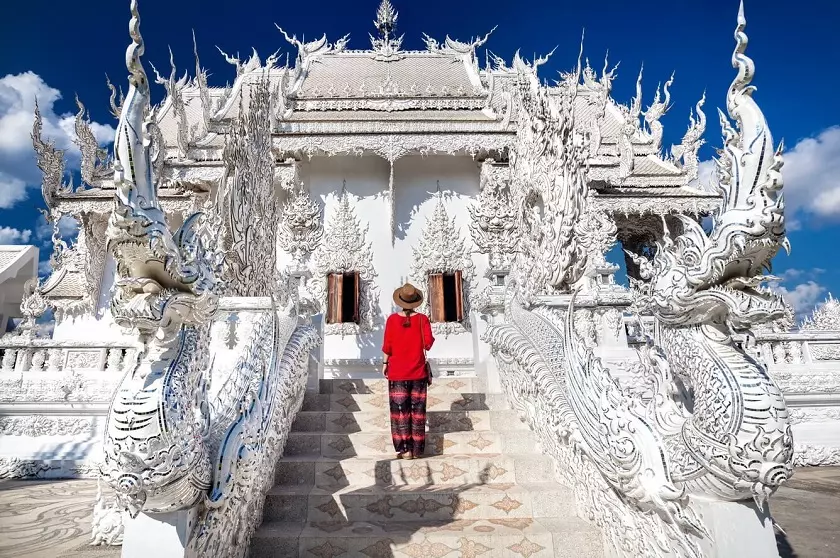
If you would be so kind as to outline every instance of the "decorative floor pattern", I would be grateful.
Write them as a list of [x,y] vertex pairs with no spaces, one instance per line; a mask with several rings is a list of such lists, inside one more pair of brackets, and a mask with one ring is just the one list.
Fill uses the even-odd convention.
[[25,481],[1,480],[0,485],[0,558],[44,558],[71,557],[75,558],[92,557],[111,558],[120,556],[120,548],[90,547],[91,528],[90,524],[96,493],[96,482],[91,480],[61,481]]
[[[534,435],[500,395],[482,393],[474,377],[434,383],[428,397],[426,457],[413,461],[395,459],[390,436],[386,382],[375,380],[349,380],[321,381],[319,394],[307,394],[301,413],[297,417],[276,476],[276,484],[266,499],[263,523],[252,542],[251,557],[384,558],[529,558],[554,557],[601,558],[600,533],[575,516],[571,492],[555,483],[551,461],[537,451]],[[561,533],[567,548],[556,548],[554,540]]]

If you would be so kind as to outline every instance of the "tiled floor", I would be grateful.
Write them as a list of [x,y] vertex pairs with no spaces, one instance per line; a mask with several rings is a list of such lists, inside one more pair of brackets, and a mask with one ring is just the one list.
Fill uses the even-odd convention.
[[[97,486],[93,481],[6,481],[0,481],[0,558],[117,558],[121,552],[118,548],[90,547],[90,519]],[[840,467],[797,470],[794,479],[771,499],[773,515],[784,533],[778,536],[781,557],[786,558],[836,558],[840,542]],[[443,522],[442,529],[453,530],[457,527],[479,531],[484,528],[482,521],[460,520]],[[492,527],[522,528],[524,519],[496,520]],[[531,520],[528,529],[537,529],[541,522]],[[433,530],[435,525],[431,521],[426,530]],[[457,550],[458,542],[453,539],[452,548]],[[386,526],[393,530],[398,522]]]

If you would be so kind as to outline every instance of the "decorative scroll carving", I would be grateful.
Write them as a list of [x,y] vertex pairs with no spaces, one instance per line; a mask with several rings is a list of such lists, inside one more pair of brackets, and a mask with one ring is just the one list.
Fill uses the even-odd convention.
[[251,85],[249,111],[235,122],[227,139],[224,151],[225,173],[221,181],[219,194],[220,210],[229,236],[226,263],[227,288],[230,295],[241,296],[267,296],[274,283],[276,260],[278,205],[274,184],[275,162],[271,147],[270,111],[270,95],[268,79],[264,78]]
[[29,415],[25,416],[8,416],[0,417],[0,434],[7,435],[32,437],[49,436],[70,436],[91,433],[93,428],[92,420],[88,418],[53,417],[40,415]]
[[518,204],[512,197],[509,185],[509,167],[494,164],[494,160],[488,159],[481,166],[481,191],[478,198],[478,205],[468,207],[471,217],[470,228],[474,242],[480,252],[489,254],[489,264],[492,269],[508,269],[519,244],[519,219]]
[[587,262],[586,275],[592,280],[599,274],[613,273],[618,270],[618,266],[606,262],[605,254],[611,250],[616,241],[617,226],[611,216],[598,208],[594,202],[595,196],[594,191],[590,190],[587,195],[587,200],[584,211],[580,219],[574,226],[574,230],[581,244],[587,252]]
[[585,136],[574,129],[574,108],[581,68],[579,59],[576,73],[566,77],[560,95],[550,96],[544,87],[540,86],[534,70],[517,56],[513,62],[520,74],[520,102],[523,109],[519,119],[518,144],[511,157],[514,192],[523,205],[524,213],[522,236],[515,266],[523,299],[530,302],[535,296],[564,290],[577,281],[586,267],[586,251],[575,237],[574,227],[583,212],[588,188],[585,175],[589,147]]
[[93,512],[92,523],[91,542],[91,546],[118,546],[122,545],[124,530],[123,513],[115,503],[108,502],[107,498],[103,493],[100,479],[98,482],[96,501]]
[[695,107],[697,119],[693,110],[690,115],[690,123],[687,131],[682,140],[681,144],[672,146],[671,150],[671,154],[675,164],[679,167],[685,170],[687,180],[690,181],[697,178],[699,169],[699,160],[698,153],[705,141],[702,137],[705,131],[706,121],[706,117],[702,109],[705,102],[705,92]]
[[281,211],[280,228],[278,235],[279,244],[282,249],[293,257],[295,265],[302,265],[307,255],[313,252],[321,242],[324,232],[321,222],[321,212],[319,206],[309,195],[301,181],[298,187],[294,189]]
[[608,57],[605,56],[604,65],[600,79],[598,79],[595,72],[589,65],[588,59],[582,75],[584,85],[596,94],[591,96],[589,102],[595,106],[594,114],[589,126],[590,142],[590,147],[589,156],[593,157],[597,156],[601,145],[602,137],[601,128],[605,114],[617,65],[612,70],[608,70],[609,66]]
[[90,119],[86,117],[86,109],[76,95],[76,102],[78,109],[74,124],[76,137],[73,142],[79,147],[81,154],[81,176],[84,183],[90,186],[97,186],[101,180],[108,177],[113,171],[109,164],[107,150],[100,147],[90,127]]
[[186,72],[181,79],[177,79],[176,74],[177,70],[174,61],[174,56],[170,47],[170,62],[171,72],[169,78],[163,78],[158,72],[152,63],[151,65],[155,76],[155,82],[160,85],[163,85],[167,93],[167,101],[171,103],[175,117],[177,132],[177,145],[180,157],[184,160],[187,156],[191,139],[186,113],[183,92],[188,80],[188,75]]
[[619,170],[618,177],[620,184],[633,173],[635,165],[634,138],[639,131],[640,123],[640,117],[642,110],[642,89],[641,85],[643,69],[640,70],[636,85],[636,95],[633,99],[630,106],[618,105],[623,119],[623,127],[618,138],[619,156]]
[[[470,252],[465,246],[464,240],[455,224],[454,218],[450,220],[445,207],[442,195],[439,191],[437,201],[433,214],[429,218],[417,244],[413,249],[413,260],[410,267],[412,280],[424,293],[429,294],[429,274],[461,272],[464,309],[462,322],[432,322],[432,328],[435,334],[448,335],[470,330],[470,312],[472,305],[472,294],[476,284],[476,273]],[[419,311],[428,313],[429,297],[427,295]]]
[[340,201],[327,225],[321,245],[315,250],[313,257],[315,274],[309,283],[313,298],[319,302],[323,313],[327,311],[328,295],[327,283],[329,274],[338,273],[358,272],[360,280],[359,291],[359,315],[360,323],[343,323],[325,324],[325,335],[352,335],[373,330],[376,326],[375,319],[379,315],[378,290],[375,284],[376,272],[373,265],[372,247],[366,238],[368,229],[361,226],[350,204],[349,194],[343,189]]
[[64,150],[57,149],[53,140],[44,141],[42,135],[43,121],[36,98],[35,105],[35,114],[32,135],[33,144],[36,154],[38,167],[42,173],[42,195],[48,208],[54,208],[58,196],[69,194],[73,192],[72,184],[64,185],[65,167],[66,162]]
[[670,109],[670,94],[669,87],[673,84],[674,76],[673,73],[669,80],[665,82],[664,86],[662,90],[664,94],[664,100],[660,100],[660,86],[658,83],[653,102],[644,114],[644,119],[648,126],[652,142],[658,152],[661,150],[664,128],[660,121],[661,117]]
[[[117,262],[120,279],[111,307],[117,324],[135,327],[143,344],[142,353],[121,382],[109,411],[104,448],[103,478],[116,492],[117,507],[135,517],[142,511],[153,514],[196,508],[197,521],[188,537],[188,555],[228,558],[243,554],[258,523],[276,463],[304,394],[308,355],[319,339],[311,326],[298,326],[297,304],[287,276],[275,276],[273,256],[266,267],[267,250],[275,251],[275,236],[239,250],[241,264],[270,268],[262,275],[273,298],[249,299],[253,328],[232,369],[210,358],[211,322],[217,311],[222,249],[215,240],[223,233],[220,213],[190,215],[176,234],[170,233],[157,197],[157,186],[150,177],[148,84],[140,59],[143,50],[136,0],[132,0],[130,30],[132,41],[126,55],[130,86],[117,130],[115,173],[116,200],[108,231],[108,248]],[[249,185],[273,194],[273,160],[270,156],[268,86],[263,81],[252,96],[249,115],[234,136],[231,159],[238,165],[253,164],[253,174],[235,174],[234,187],[247,180]],[[256,215],[232,211],[231,226]],[[233,231],[233,241],[251,240],[247,228]],[[227,203],[236,203],[235,195],[219,188]],[[247,266],[237,270],[250,279]],[[274,227],[274,221],[257,225]]]

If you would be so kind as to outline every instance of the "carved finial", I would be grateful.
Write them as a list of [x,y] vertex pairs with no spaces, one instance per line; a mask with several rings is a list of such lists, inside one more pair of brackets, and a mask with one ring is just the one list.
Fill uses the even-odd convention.
[[388,41],[396,27],[396,23],[399,15],[389,0],[382,0],[376,12],[377,19],[373,22],[375,26],[384,40]]
[[148,90],[148,80],[141,62],[141,58],[145,51],[142,37],[140,33],[140,18],[137,5],[137,0],[132,0],[130,5],[131,17],[129,25],[129,31],[132,41],[126,52],[126,67],[130,74],[129,79],[130,83],[136,87],[140,92],[145,94]]
[[389,0],[382,0],[377,10],[376,17],[373,23],[379,34],[378,38],[370,36],[372,47],[376,53],[387,58],[396,55],[399,51],[402,43],[403,37],[395,38],[394,33],[399,15]]

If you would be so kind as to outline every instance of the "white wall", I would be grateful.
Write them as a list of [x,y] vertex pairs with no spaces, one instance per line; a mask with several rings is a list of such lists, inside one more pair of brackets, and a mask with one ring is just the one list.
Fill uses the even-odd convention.
[[[351,197],[351,203],[362,226],[369,226],[367,240],[371,243],[379,293],[380,318],[375,332],[350,337],[328,336],[324,348],[324,359],[367,359],[380,357],[383,319],[394,310],[391,294],[408,279],[413,255],[412,248],[418,243],[427,220],[435,206],[438,180],[444,197],[449,217],[454,219],[467,248],[474,250],[468,226],[470,217],[467,207],[479,192],[479,165],[471,157],[441,156],[410,156],[398,160],[394,167],[395,203],[395,241],[392,247],[390,224],[390,205],[388,193],[389,163],[378,156],[360,157],[317,157],[301,164],[301,176],[309,189],[310,195],[325,209],[323,216],[327,226],[340,198],[343,180]],[[440,335],[430,356],[434,358],[475,358],[474,332],[444,337]],[[483,276],[489,264],[484,254],[474,254],[477,280],[473,290],[481,289],[487,283]],[[288,256],[280,255],[281,264],[288,261]]]

